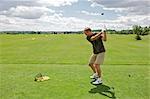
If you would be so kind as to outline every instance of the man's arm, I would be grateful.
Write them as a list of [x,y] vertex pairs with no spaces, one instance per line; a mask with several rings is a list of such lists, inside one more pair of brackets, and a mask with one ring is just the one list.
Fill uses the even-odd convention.
[[101,37],[103,41],[107,41],[107,38],[106,31],[102,31],[104,32],[101,32],[97,34],[94,36],[92,36],[90,40],[92,41],[96,40],[100,37]]
[[102,40],[105,41],[107,41],[107,38],[106,31],[103,31],[101,35],[102,36]]
[[100,37],[102,33],[101,32],[97,34],[93,36],[92,36],[90,40],[92,41],[96,40]]

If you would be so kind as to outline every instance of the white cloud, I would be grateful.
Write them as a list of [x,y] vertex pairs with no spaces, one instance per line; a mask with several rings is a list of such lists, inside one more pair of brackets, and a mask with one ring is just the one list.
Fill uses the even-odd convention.
[[143,26],[145,26],[145,24],[149,24],[150,18],[150,17],[142,16],[136,15],[138,16],[125,16],[127,17],[121,16],[114,20],[87,20],[81,19],[74,17],[64,17],[61,13],[57,14],[56,13],[52,15],[43,15],[38,19],[24,19],[17,17],[10,17],[2,15],[0,15],[0,31],[5,30],[21,30],[28,31],[26,30],[48,31],[62,31],[69,30],[67,31],[74,30],[81,30],[85,27],[90,27],[93,29],[101,29],[104,27],[104,23],[105,24],[107,28],[116,29],[118,30],[131,28],[131,26],[135,24],[139,24]]
[[149,25],[150,25],[150,11],[149,13],[150,5],[150,1],[148,0],[87,0],[91,2],[92,2],[91,7],[95,7],[99,6],[103,8],[103,10],[115,11],[117,15],[119,16],[115,18],[117,19],[111,20],[103,20],[105,24],[106,24],[111,28],[113,28],[113,24],[115,29],[122,29],[131,28],[133,24],[134,25],[136,24],[144,26]]
[[37,3],[48,6],[55,6],[56,7],[68,5],[73,5],[71,4],[79,1],[77,0],[37,0]]
[[104,10],[111,10],[109,11],[114,10],[116,12],[122,12],[127,10],[129,9],[123,8],[116,8],[118,9],[114,8],[107,8],[103,7]]
[[102,13],[98,13],[85,11],[84,10],[80,12],[87,15],[95,16],[99,16],[103,14]]
[[[11,4],[9,0],[10,4],[6,3],[3,3],[3,7],[7,6],[5,10],[0,10],[0,31],[7,30],[30,30],[49,31],[55,30],[59,31],[68,30],[81,30],[85,27],[90,27],[94,29],[104,28],[104,23],[108,28],[115,29],[127,29],[132,27],[132,25],[137,24],[144,26],[146,25],[150,25],[150,14],[147,13],[148,9],[148,8],[147,4],[143,5],[147,1],[143,0],[137,2],[137,0],[130,0],[132,1],[126,0],[121,0],[123,1],[117,0],[88,0],[93,2],[93,7],[97,6],[101,6],[104,10],[113,10],[117,12],[119,12],[119,16],[112,20],[108,20],[94,19],[88,20],[80,18],[80,14],[79,17],[66,17],[62,11],[62,9],[59,9],[60,11],[51,10],[52,6],[55,8],[62,6],[71,5],[79,0],[16,0],[17,2]],[[90,8],[86,8],[86,10],[81,10],[82,15],[85,14],[91,16],[98,16],[102,13],[90,12]],[[14,0],[10,0],[12,1],[14,1]],[[0,5],[2,5],[1,2]],[[6,5],[8,4],[9,6]]]
[[24,19],[17,17],[9,17],[2,15],[0,15],[0,31],[7,30],[25,30],[23,31],[32,30],[47,31],[51,30],[49,31],[55,30],[59,31],[68,30],[80,30],[85,27],[84,26],[88,24],[88,22],[86,22],[86,20],[79,19],[74,17],[65,17],[61,14],[55,14],[51,15],[44,15],[42,16],[38,19],[31,19],[33,20],[28,19]]
[[18,6],[15,8],[13,7],[6,11],[7,10],[3,11],[0,11],[0,15],[5,15],[7,16],[18,17],[24,18],[27,19],[25,18],[30,19],[39,18],[43,15],[46,14],[50,14],[56,12],[54,10],[44,7],[32,7],[22,6]]
[[103,7],[103,9],[108,10],[114,10],[117,11],[115,12],[120,11],[127,14],[136,15],[148,15],[149,13],[150,5],[150,1],[148,0],[87,0],[92,2],[92,6],[91,4],[92,7],[99,6]]
[[117,19],[121,21],[119,22],[126,25],[126,26],[130,26],[135,25],[135,24],[144,26],[149,25],[150,25],[150,16],[142,15],[132,15],[128,16],[121,16]]
[[47,7],[57,7],[71,5],[74,3],[78,2],[78,0],[0,0],[0,11],[7,10],[13,7],[22,6],[26,6],[30,7],[34,6],[39,7],[44,7],[42,6]]

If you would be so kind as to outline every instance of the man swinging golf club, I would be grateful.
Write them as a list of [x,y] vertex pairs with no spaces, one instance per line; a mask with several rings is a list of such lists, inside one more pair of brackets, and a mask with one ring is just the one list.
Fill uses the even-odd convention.
[[105,49],[103,44],[104,43],[102,42],[107,40],[106,31],[103,31],[99,33],[92,33],[92,30],[91,29],[87,27],[87,28],[84,29],[84,34],[87,36],[87,40],[92,44],[93,48],[93,53],[90,58],[89,62],[89,66],[90,66],[93,72],[93,75],[89,77],[92,79],[96,79],[91,83],[96,85],[98,84],[102,84],[101,71],[102,73],[100,65],[102,65],[104,60]]

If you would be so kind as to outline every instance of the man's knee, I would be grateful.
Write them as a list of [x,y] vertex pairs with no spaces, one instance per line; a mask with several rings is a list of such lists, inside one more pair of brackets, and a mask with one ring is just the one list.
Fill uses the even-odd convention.
[[94,64],[95,67],[99,67],[101,65],[99,64]]

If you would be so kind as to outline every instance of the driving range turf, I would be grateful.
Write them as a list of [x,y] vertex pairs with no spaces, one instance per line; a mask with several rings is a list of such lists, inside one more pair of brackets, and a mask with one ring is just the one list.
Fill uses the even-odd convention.
[[[150,95],[149,96],[150,89],[149,85],[150,75],[150,66],[149,62],[150,58],[149,47],[149,43],[150,36],[142,36],[142,41],[137,41],[134,39],[135,35],[117,35],[113,34],[108,36],[108,41],[104,43],[107,50],[104,65],[101,66],[103,71],[103,77],[104,85],[95,86],[90,84],[92,80],[88,78],[91,74],[91,71],[87,65],[89,57],[92,51],[91,45],[85,40],[85,36],[80,34],[62,35],[30,35],[26,34],[22,35],[8,35],[2,34],[0,37],[0,98],[3,99],[110,99],[108,98],[117,99],[149,99]],[[35,82],[34,79],[35,75],[39,73],[50,76],[50,80],[43,82]]]

